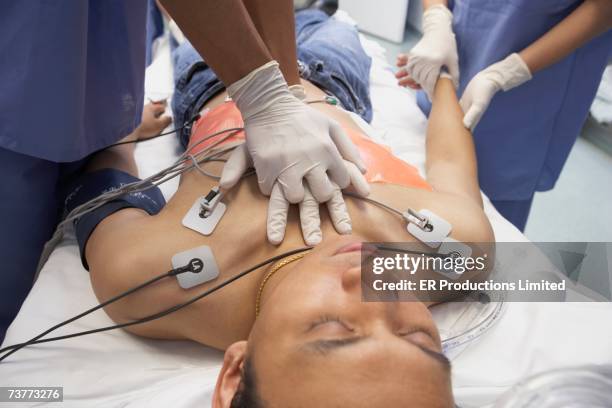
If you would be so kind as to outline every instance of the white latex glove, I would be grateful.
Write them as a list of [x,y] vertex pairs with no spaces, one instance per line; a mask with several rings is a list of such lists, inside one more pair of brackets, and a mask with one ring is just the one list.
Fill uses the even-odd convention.
[[[260,189],[263,194],[270,195],[277,182],[283,194],[290,203],[298,203],[304,200],[304,178],[308,183],[310,191],[317,202],[325,202],[331,199],[337,187],[344,188],[350,184],[350,176],[343,162],[343,158],[355,164],[364,173],[365,166],[356,147],[338,124],[296,98],[288,88],[277,62],[271,61],[228,87],[228,91],[243,116],[246,138],[246,145],[256,171]],[[242,175],[240,167],[226,165],[222,173],[221,187],[227,189],[236,184]]]
[[423,37],[407,54],[398,56],[398,64],[402,69],[396,75],[402,85],[412,86],[405,81],[414,81],[423,89],[431,101],[433,94],[434,88],[442,68],[446,67],[456,87],[458,86],[459,76],[458,56],[455,36],[452,30],[452,12],[445,6],[440,4],[427,8],[423,15]]
[[293,95],[294,96],[301,101],[305,101],[307,97],[305,87],[300,84],[296,84],[298,85],[292,85],[288,87],[290,91]]
[[531,72],[526,64],[518,54],[514,53],[503,60],[491,65],[474,76],[468,84],[460,100],[460,105],[464,113],[463,123],[466,128],[473,130],[479,122],[490,103],[494,95],[501,90],[506,91],[524,83],[532,78]]
[[[267,236],[270,243],[277,245],[283,241],[285,233],[290,203],[285,197],[279,184],[275,182],[270,197],[267,216]],[[319,203],[315,200],[309,188],[305,185],[304,192],[304,198],[299,204],[299,213],[303,237],[306,244],[312,246],[317,245],[322,238],[320,227]],[[333,224],[337,232],[341,234],[350,234],[352,230],[352,224],[340,188],[332,182],[333,192],[326,204]],[[223,174],[244,174],[248,168],[253,165],[245,143],[236,147],[230,156],[225,166]],[[366,197],[370,190],[369,184],[356,166],[352,162],[342,161],[350,177],[350,183],[358,195]],[[222,177],[219,185],[223,186],[228,183]]]
[[[271,194],[267,217],[267,238],[273,244],[279,244],[284,239],[290,202],[285,199],[278,184],[275,184]],[[320,205],[313,196],[308,187],[304,188],[304,200],[299,203],[299,214],[302,233],[305,243],[310,246],[316,245],[322,241],[322,233],[320,227],[320,216],[319,211]],[[338,234],[350,234],[352,230],[352,223],[340,188],[334,184],[334,191],[331,198],[326,203],[330,218]],[[366,197],[369,193],[369,185],[359,170],[352,162],[344,161],[351,178],[351,183],[359,195]]]

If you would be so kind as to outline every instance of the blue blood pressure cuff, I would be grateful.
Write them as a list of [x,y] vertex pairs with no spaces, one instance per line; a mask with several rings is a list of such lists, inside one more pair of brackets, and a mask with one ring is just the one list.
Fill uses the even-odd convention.
[[[136,208],[144,210],[150,215],[155,215],[163,208],[166,202],[159,188],[151,184],[147,190],[124,194],[106,203],[94,210],[82,216],[75,221],[75,231],[83,266],[89,270],[85,255],[85,250],[88,239],[98,224],[107,217],[121,209],[130,208]],[[137,177],[116,169],[105,169],[83,174],[68,187],[64,202],[64,217],[75,208],[97,197],[102,194],[116,190],[127,184],[140,181]]]

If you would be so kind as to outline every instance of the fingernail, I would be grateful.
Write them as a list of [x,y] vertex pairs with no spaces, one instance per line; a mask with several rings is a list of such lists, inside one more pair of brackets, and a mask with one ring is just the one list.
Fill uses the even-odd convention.
[[280,244],[282,241],[282,239],[280,237],[276,236],[268,235],[268,239],[271,244],[276,245]]
[[281,243],[283,239],[283,234],[276,228],[272,227],[268,232],[268,241],[274,245],[277,245]]
[[369,183],[365,185],[362,194],[363,197],[367,197],[370,194],[371,190]]
[[352,226],[350,222],[343,221],[345,222],[340,222],[338,225],[338,232],[343,235],[347,235],[351,234],[352,230]]
[[316,232],[313,232],[309,234],[306,240],[306,244],[309,246],[314,246],[320,243],[322,239],[322,236],[320,231]]

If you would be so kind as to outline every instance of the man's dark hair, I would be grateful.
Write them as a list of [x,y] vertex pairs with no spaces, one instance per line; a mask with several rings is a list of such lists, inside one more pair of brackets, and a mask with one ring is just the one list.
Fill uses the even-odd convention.
[[231,402],[230,408],[264,408],[263,403],[258,394],[256,386],[256,381],[255,372],[251,361],[248,357],[245,361],[241,375],[241,381],[235,394]]

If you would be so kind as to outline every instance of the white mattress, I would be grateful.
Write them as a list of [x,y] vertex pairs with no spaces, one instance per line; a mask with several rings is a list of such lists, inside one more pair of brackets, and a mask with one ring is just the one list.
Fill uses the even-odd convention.
[[[207,407],[221,360],[221,354],[195,343],[148,340],[117,330],[68,340],[28,347],[0,364],[0,386],[63,386],[65,402],[45,406],[70,407]],[[464,407],[488,405],[517,381],[531,373],[572,364],[612,362],[612,309],[609,304],[560,304],[515,303],[507,305],[501,319],[486,334],[453,355],[453,383],[458,404]],[[87,273],[81,267],[76,242],[72,236],[67,236],[51,255],[5,339],[4,346],[26,340],[43,330],[96,304]],[[422,169],[424,162],[424,139],[425,119],[417,107],[414,93],[398,88],[382,49],[377,43],[362,38],[365,48],[374,60],[371,76],[371,91],[374,108],[373,137],[389,145],[397,155]],[[142,177],[171,163],[178,151],[178,144],[172,136],[140,145],[136,151]],[[153,99],[170,96],[172,88],[168,49],[161,44],[160,51],[147,73],[147,95]],[[527,241],[523,235],[497,213],[486,199],[486,209],[498,241]],[[101,311],[53,334],[63,334],[110,325],[112,321]],[[175,181],[162,187],[164,194],[169,198],[177,185]],[[451,316],[441,309],[436,314],[442,320]]]

